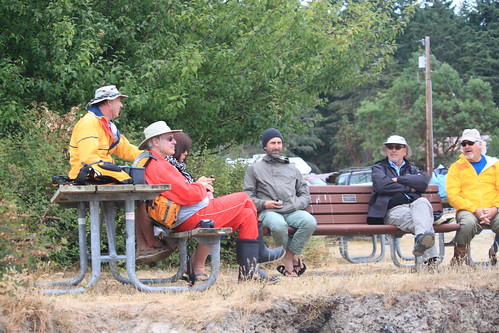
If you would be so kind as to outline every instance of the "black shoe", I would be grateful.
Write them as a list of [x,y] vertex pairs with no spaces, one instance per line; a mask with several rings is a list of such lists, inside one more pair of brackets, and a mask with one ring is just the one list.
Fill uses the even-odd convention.
[[424,234],[420,234],[416,236],[414,248],[412,252],[414,256],[422,256],[426,250],[434,245],[435,237],[435,235],[433,231],[427,230]]
[[280,281],[280,276],[275,274],[269,275],[265,273],[265,272],[258,268],[255,275],[254,276],[262,282],[265,282],[269,284],[274,284]]
[[497,264],[497,255],[495,251],[494,252],[494,247],[491,247],[489,250],[489,257],[490,263],[492,266],[496,266]]
[[186,267],[186,270],[184,274],[180,279],[185,281],[188,282],[189,286],[194,286],[197,280],[196,274],[195,274],[191,259],[191,258],[192,257],[188,256]]
[[431,272],[435,271],[437,267],[437,263],[439,259],[439,257],[432,257],[430,258],[429,258],[423,262],[424,268],[425,269]]

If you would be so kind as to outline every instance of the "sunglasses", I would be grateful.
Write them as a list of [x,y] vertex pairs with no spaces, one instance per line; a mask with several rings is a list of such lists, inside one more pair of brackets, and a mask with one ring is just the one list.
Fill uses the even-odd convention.
[[160,142],[162,139],[166,139],[168,142],[172,142],[174,140],[174,136],[172,135],[169,136],[165,138],[161,136],[159,136]]
[[399,150],[406,147],[405,145],[401,144],[385,144],[386,148],[390,150],[394,149]]
[[464,147],[467,145],[472,146],[476,143],[475,142],[465,141],[466,142],[461,142],[461,146]]

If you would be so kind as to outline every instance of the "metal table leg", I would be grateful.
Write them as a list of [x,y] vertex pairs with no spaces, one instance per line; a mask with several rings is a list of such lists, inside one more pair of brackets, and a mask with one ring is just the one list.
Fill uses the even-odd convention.
[[[80,270],[78,275],[74,279],[67,281],[43,282],[39,282],[34,285],[39,286],[75,286],[79,284],[85,277],[88,266],[87,244],[86,231],[86,208],[85,203],[81,202],[78,205],[78,226],[79,244],[80,266]],[[48,289],[42,290],[42,293],[49,295],[55,294],[76,293],[80,293],[86,290],[83,288],[73,288],[69,289]]]

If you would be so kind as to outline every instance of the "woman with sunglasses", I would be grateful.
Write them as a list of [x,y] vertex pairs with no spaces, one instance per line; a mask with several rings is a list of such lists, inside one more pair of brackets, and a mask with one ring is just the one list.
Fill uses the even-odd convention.
[[393,135],[388,138],[381,148],[380,152],[385,158],[375,163],[372,170],[373,190],[369,204],[368,219],[368,224],[391,224],[406,232],[412,232],[415,236],[415,244],[412,252],[414,256],[424,256],[425,264],[434,265],[438,259],[438,253],[435,243],[435,235],[433,227],[433,210],[429,201],[420,194],[426,190],[431,177],[424,171],[420,169],[409,160],[412,155],[412,151],[403,136]]

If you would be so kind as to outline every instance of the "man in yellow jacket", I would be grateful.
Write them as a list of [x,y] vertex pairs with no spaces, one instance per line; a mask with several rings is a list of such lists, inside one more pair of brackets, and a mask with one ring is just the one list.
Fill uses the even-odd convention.
[[[99,87],[95,92],[94,99],[87,104],[88,113],[79,120],[73,130],[69,146],[71,168],[69,175],[70,179],[75,179],[83,165],[101,161],[114,163],[113,154],[124,160],[134,161],[142,151],[130,143],[120,132],[112,120],[118,117],[123,106],[122,99],[129,97],[123,94],[113,85]],[[170,248],[163,245],[152,233],[152,225],[146,213],[145,202],[138,205],[136,215],[137,247],[137,263],[144,263],[163,259],[172,252]]]
[[495,158],[485,155],[486,147],[481,138],[479,131],[475,129],[464,129],[461,139],[461,149],[462,153],[457,161],[453,163],[449,169],[446,182],[446,190],[449,202],[457,211],[456,218],[461,227],[456,233],[454,253],[452,264],[459,265],[466,261],[466,255],[469,245],[474,236],[484,228],[491,228],[494,233],[499,234],[499,161]]
[[130,144],[126,137],[121,134],[112,120],[119,116],[121,108],[123,107],[122,100],[128,96],[121,94],[114,85],[102,87],[96,90],[94,99],[87,104],[88,113],[78,121],[73,131],[69,147],[71,169],[68,176],[72,179],[75,179],[84,163],[89,164],[99,161],[109,162],[114,163],[112,155],[115,155],[125,160],[132,161],[142,152],[135,146]]

